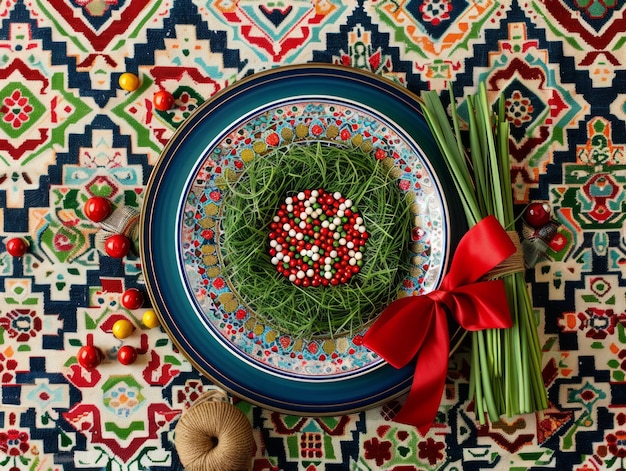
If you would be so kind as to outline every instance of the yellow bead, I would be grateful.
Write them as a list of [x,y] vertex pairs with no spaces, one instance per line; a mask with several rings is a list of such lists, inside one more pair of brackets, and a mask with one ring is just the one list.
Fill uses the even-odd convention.
[[142,318],[142,321],[145,326],[149,328],[153,328],[158,326],[160,324],[159,319],[155,311],[151,309],[145,311]]
[[113,324],[112,331],[113,335],[118,339],[122,339],[126,338],[132,334],[134,330],[134,327],[131,322],[125,319],[120,319]]
[[124,72],[119,78],[119,86],[123,89],[128,91],[132,91],[136,90],[139,86],[139,78],[135,74],[128,72]]

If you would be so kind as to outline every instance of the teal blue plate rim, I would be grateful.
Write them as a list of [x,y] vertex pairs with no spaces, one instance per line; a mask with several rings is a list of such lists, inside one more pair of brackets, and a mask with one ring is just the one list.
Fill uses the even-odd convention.
[[446,265],[449,261],[456,242],[464,231],[464,219],[448,170],[423,116],[416,96],[401,86],[387,79],[364,70],[329,64],[302,64],[271,69],[241,79],[203,103],[177,130],[167,144],[152,172],[145,192],[140,224],[140,246],[142,269],[150,298],[164,328],[176,346],[197,370],[213,382],[241,399],[268,409],[301,416],[342,415],[381,405],[408,392],[413,378],[413,364],[399,370],[385,363],[357,374],[317,381],[259,367],[232,352],[225,342],[208,329],[188,292],[186,278],[181,269],[180,255],[176,249],[179,236],[181,207],[190,177],[215,141],[234,123],[270,102],[305,96],[356,102],[375,110],[413,139],[438,181],[443,194],[447,242]]

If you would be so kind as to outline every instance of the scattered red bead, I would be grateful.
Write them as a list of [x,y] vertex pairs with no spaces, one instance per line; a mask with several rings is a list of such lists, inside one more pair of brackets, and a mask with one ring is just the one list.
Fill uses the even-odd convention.
[[105,249],[108,255],[114,258],[122,258],[126,256],[129,252],[131,246],[130,241],[125,235],[121,234],[115,234],[106,239],[105,244]]
[[92,369],[98,366],[101,362],[103,358],[102,352],[96,347],[92,345],[85,345],[80,348],[77,355],[77,360],[81,366],[87,369]]
[[130,310],[140,309],[143,306],[144,300],[143,294],[136,288],[128,288],[122,295],[121,302],[124,307]]
[[9,254],[14,257],[21,257],[25,255],[28,250],[29,246],[28,242],[24,239],[20,237],[9,239],[6,243],[6,249]]
[[124,365],[129,365],[135,362],[137,358],[138,354],[135,348],[129,345],[123,345],[118,351],[117,358],[118,356],[118,361]]
[[174,107],[175,101],[173,95],[169,92],[165,90],[162,90],[155,93],[153,97],[153,103],[156,109],[160,111],[166,111]]
[[534,228],[539,228],[545,225],[550,221],[551,217],[551,211],[550,206],[546,203],[534,202],[536,203],[530,203],[526,208],[524,212],[524,218],[527,223]]
[[96,222],[100,222],[105,219],[110,215],[112,207],[110,201],[103,197],[95,196],[88,199],[85,204],[83,208],[84,213],[91,221]]

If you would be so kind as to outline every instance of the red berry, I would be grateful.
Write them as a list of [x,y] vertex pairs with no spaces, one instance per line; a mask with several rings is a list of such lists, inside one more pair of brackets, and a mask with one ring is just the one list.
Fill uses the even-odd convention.
[[534,203],[530,203],[526,208],[524,214],[524,219],[531,227],[535,228],[539,228],[547,224],[550,220],[550,206],[546,203],[542,203],[536,202]]
[[129,345],[123,345],[118,351],[117,358],[118,356],[118,361],[124,365],[129,365],[135,362],[137,358],[137,352],[135,348]]
[[103,197],[95,196],[88,199],[85,204],[83,208],[84,213],[91,221],[95,222],[99,222],[103,220],[108,217],[111,212],[111,204],[108,199]]
[[85,345],[80,348],[77,355],[77,360],[81,366],[87,369],[92,369],[98,366],[101,362],[103,358],[102,352],[96,347],[92,345]]
[[144,300],[143,294],[136,288],[128,288],[122,295],[121,302],[124,307],[130,310],[140,309],[143,306]]
[[126,256],[130,250],[130,241],[127,237],[122,234],[115,234],[106,239],[105,245],[105,249],[108,255],[114,258],[122,258]]
[[21,257],[25,255],[28,250],[29,245],[27,241],[21,237],[17,237],[11,239],[6,242],[6,249],[9,254],[14,257]]
[[156,109],[160,111],[166,111],[170,109],[174,106],[175,102],[173,95],[169,92],[165,90],[162,90],[155,93],[153,97],[153,102]]

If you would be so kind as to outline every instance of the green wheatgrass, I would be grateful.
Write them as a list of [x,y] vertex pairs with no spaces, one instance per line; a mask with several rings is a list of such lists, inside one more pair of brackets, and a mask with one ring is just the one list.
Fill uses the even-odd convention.
[[[451,84],[449,90],[452,125],[437,91],[429,91],[422,94],[424,116],[447,164],[464,208],[467,221],[470,227],[488,215],[493,214],[505,229],[515,229],[515,220],[510,175],[509,124],[506,118],[504,96],[499,97],[498,114],[494,113],[488,101],[486,83],[480,82],[478,94],[467,97],[470,162],[468,162],[461,133],[461,125]],[[477,416],[481,424],[485,423],[485,411],[492,422],[500,420],[500,416],[534,412],[548,407],[547,394],[542,375],[542,354],[529,291],[522,270],[503,277],[513,323],[511,329],[490,329],[472,332],[472,365],[470,377],[470,395],[474,394]]]
[[[242,300],[255,314],[259,320],[296,338],[343,335],[359,329],[396,298],[401,284],[409,269],[411,222],[410,205],[415,195],[400,191],[397,178],[390,177],[391,169],[384,166],[369,153],[356,149],[314,143],[289,146],[255,159],[247,165],[237,180],[229,185],[223,204],[223,221],[222,254],[225,274]],[[276,271],[269,254],[269,224],[286,197],[295,195],[300,191],[320,188],[332,193],[338,192],[353,201],[353,209],[360,213],[369,236],[365,248],[361,270],[346,285],[298,287]]]

